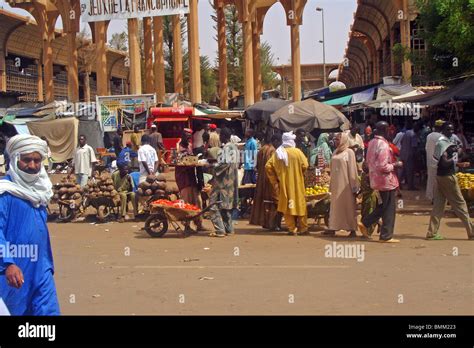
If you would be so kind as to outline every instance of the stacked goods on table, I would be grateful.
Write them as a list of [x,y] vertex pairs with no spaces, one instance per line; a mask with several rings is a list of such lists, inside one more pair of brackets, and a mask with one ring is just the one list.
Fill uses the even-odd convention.
[[177,165],[188,166],[194,166],[198,164],[198,156],[186,155],[185,156],[179,157],[178,158]]
[[326,170],[322,170],[318,168],[309,168],[305,173],[305,187],[313,187],[317,185],[329,185],[330,181],[330,177],[327,171]]
[[104,171],[100,176],[97,172],[92,179],[89,179],[87,184],[84,188],[85,192],[89,192],[89,198],[94,199],[104,197],[111,198],[115,201],[120,201],[120,197],[118,193],[115,189],[113,183],[110,173]]
[[321,170],[317,168],[309,168],[305,174],[305,196],[309,199],[320,199],[324,198],[329,194],[329,190],[330,176],[326,170]]
[[457,173],[456,176],[458,180],[459,186],[461,189],[461,190],[465,189],[469,189],[474,188],[474,174],[462,173]]
[[457,173],[456,176],[458,180],[458,184],[464,197],[467,201],[474,201],[474,174],[464,173]]
[[157,176],[153,175],[148,175],[145,181],[138,186],[137,193],[141,196],[149,197],[156,195],[162,197],[166,197],[167,191],[167,186],[166,179],[164,175],[161,174]]
[[305,192],[306,196],[312,196],[317,195],[317,196],[329,193],[329,186],[327,185],[315,185],[314,187],[310,187],[305,189]]
[[77,200],[81,199],[85,191],[78,185],[76,183],[76,177],[73,175],[69,175],[71,176],[61,178],[61,181],[53,186],[53,201]]

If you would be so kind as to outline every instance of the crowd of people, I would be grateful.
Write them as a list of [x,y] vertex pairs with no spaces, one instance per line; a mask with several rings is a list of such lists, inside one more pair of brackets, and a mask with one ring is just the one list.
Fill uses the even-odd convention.
[[[380,242],[397,243],[394,234],[397,200],[402,197],[400,186],[405,184],[407,190],[419,190],[416,186],[426,184],[426,196],[433,205],[427,238],[436,240],[444,238],[439,234],[439,225],[447,201],[462,221],[470,239],[473,234],[467,206],[456,181],[456,167],[462,167],[468,144],[463,136],[454,134],[454,124],[437,119],[432,130],[424,120],[414,124],[410,121],[402,128],[382,121],[375,124],[368,123],[362,127],[353,122],[350,130],[338,133],[322,133],[312,142],[307,140],[313,136],[302,129],[286,133],[272,131],[264,135],[250,128],[246,129],[244,141],[227,128],[218,129],[215,124],[199,124],[193,129],[184,129],[176,150],[176,157],[195,155],[207,160],[207,167],[176,167],[175,176],[180,198],[187,203],[203,208],[202,193],[206,183],[210,184],[209,203],[222,202],[212,207],[210,217],[215,229],[210,235],[220,237],[233,233],[233,224],[239,204],[239,185],[255,185],[255,193],[249,223],[271,230],[281,230],[283,218],[289,234],[308,234],[307,203],[305,199],[305,171],[310,170],[330,172],[330,208],[328,225],[323,234],[327,236],[335,235],[337,231],[346,231],[354,238],[359,230],[364,238],[372,238],[374,231],[378,230]],[[147,176],[159,173],[164,140],[154,124],[149,132],[139,137],[139,129],[135,130],[125,148],[116,149],[118,170],[114,177],[115,188],[122,196],[122,217],[119,221],[124,221],[127,212],[128,202],[132,202],[135,217],[138,211],[138,197],[130,194],[134,186],[146,180]],[[79,184],[84,185],[94,170],[95,154],[82,135],[72,164]],[[195,220],[197,231],[206,231],[201,218]],[[121,145],[122,133],[118,132],[113,142]],[[138,164],[139,174],[128,172]],[[358,221],[358,197],[360,206],[361,217]],[[237,146],[241,141],[243,145],[243,152]]]
[[[421,124],[401,130],[383,121],[367,126],[362,136],[355,125],[348,131],[331,134],[321,133],[311,146],[305,130],[256,136],[254,130],[246,130],[243,159],[234,133],[228,128],[217,129],[216,125],[197,127],[194,131],[185,129],[177,146],[177,156],[197,155],[208,160],[200,172],[196,167],[176,167],[175,176],[181,199],[202,208],[201,194],[207,181],[210,210],[210,219],[214,227],[209,236],[222,237],[234,234],[234,213],[238,206],[240,185],[255,184],[255,195],[249,223],[271,230],[281,230],[283,218],[290,235],[308,234],[308,211],[305,193],[305,174],[307,170],[326,171],[330,173],[330,206],[328,227],[323,234],[330,236],[341,230],[349,232],[349,237],[355,237],[358,229],[364,238],[371,238],[377,227],[380,233],[379,241],[386,243],[397,243],[394,234],[396,207],[400,179],[404,178],[409,190],[416,188],[413,179],[420,153],[424,154],[428,177],[427,194],[433,205],[426,237],[431,240],[443,239],[439,230],[447,201],[463,223],[469,240],[474,239],[474,233],[467,206],[460,189],[455,175],[457,168],[467,166],[462,160],[468,144],[459,137],[455,137],[453,123],[437,120],[432,131]],[[9,139],[5,148],[10,160],[8,173],[0,182],[0,246],[28,243],[39,247],[40,253],[36,262],[4,254],[0,258],[0,274],[6,281],[0,283],[0,292],[13,315],[29,315],[60,314],[53,277],[54,269],[47,224],[47,206],[53,194],[51,182],[43,164],[50,156],[47,142],[35,136],[18,135]],[[130,194],[139,182],[159,172],[160,158],[157,152],[164,148],[161,135],[154,126],[149,133],[141,134],[137,128],[125,148],[116,149],[118,169],[112,175],[113,183],[121,198],[121,212],[124,219],[130,200],[136,216],[138,210],[135,197]],[[79,185],[85,185],[94,171],[97,159],[85,136],[81,134],[71,170],[75,173]],[[194,221],[198,231],[206,231],[200,218]],[[361,218],[358,222],[357,199],[361,195]],[[139,172],[129,172],[137,163]],[[240,166],[245,174],[239,176]],[[123,142],[114,140],[119,146]]]

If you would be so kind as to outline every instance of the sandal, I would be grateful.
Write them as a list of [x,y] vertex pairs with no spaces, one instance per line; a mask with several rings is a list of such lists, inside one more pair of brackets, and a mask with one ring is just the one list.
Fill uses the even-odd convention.
[[425,238],[428,240],[444,240],[445,238],[439,234],[435,234],[435,235],[428,237]]
[[209,234],[209,237],[224,237],[227,235],[223,234],[220,234],[213,232]]

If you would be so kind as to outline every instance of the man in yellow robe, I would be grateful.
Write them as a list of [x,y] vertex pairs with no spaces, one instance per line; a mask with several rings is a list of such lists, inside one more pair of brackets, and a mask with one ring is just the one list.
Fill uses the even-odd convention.
[[279,191],[278,211],[284,215],[285,221],[291,235],[302,234],[308,233],[307,214],[307,209],[305,197],[304,177],[304,173],[308,167],[308,161],[303,152],[296,147],[294,139],[297,137],[291,132],[283,134],[282,139],[283,143],[276,151],[268,161],[265,167],[268,178],[273,186],[278,187],[277,193]]

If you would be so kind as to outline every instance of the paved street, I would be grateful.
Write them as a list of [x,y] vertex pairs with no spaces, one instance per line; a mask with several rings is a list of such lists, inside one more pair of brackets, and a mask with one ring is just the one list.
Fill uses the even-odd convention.
[[[160,239],[151,239],[141,228],[144,222],[111,223],[99,225],[86,222],[50,225],[55,262],[58,293],[63,314],[122,314],[126,315],[177,314],[272,314],[334,315],[345,314],[409,314],[473,314],[473,243],[467,240],[465,232],[456,218],[443,219],[442,232],[448,240],[427,242],[424,238],[429,216],[425,215],[397,215],[396,237],[402,240],[400,244],[390,245],[356,239],[348,240],[342,232],[335,238],[324,237],[314,229],[310,236],[291,237],[283,233],[270,233],[248,225],[246,221],[239,221],[236,235],[222,239],[210,238],[204,234],[181,240],[171,233]],[[355,259],[324,257],[328,249],[340,245],[357,245],[363,252],[360,262]]]

